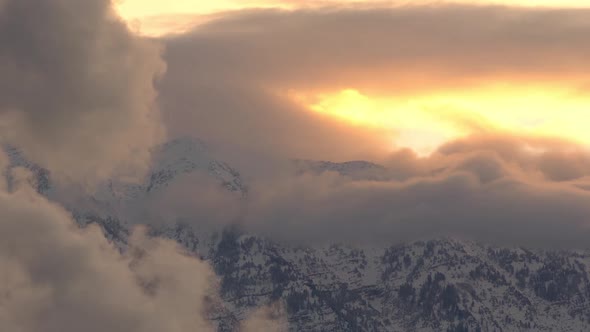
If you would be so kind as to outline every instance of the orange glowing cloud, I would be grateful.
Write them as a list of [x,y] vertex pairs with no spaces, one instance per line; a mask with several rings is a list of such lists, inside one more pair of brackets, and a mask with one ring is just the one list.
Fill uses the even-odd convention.
[[117,10],[122,17],[139,29],[142,34],[155,36],[175,33],[184,32],[209,19],[212,14],[229,11],[252,9],[272,8],[276,9],[291,10],[304,8],[333,7],[345,7],[356,6],[360,8],[365,8],[373,6],[388,7],[395,7],[407,5],[459,4],[478,5],[495,5],[541,7],[578,8],[589,8],[587,0],[437,0],[403,0],[399,1],[383,0],[221,0],[209,1],[187,0],[169,0],[164,2],[159,0],[115,0]]
[[[590,30],[590,10],[447,5],[433,6],[368,7],[361,10],[349,7],[339,10],[329,8],[283,11],[244,11],[225,13],[182,38],[166,37],[170,72],[175,72],[173,62],[183,58],[191,64],[176,70],[182,74],[202,80],[191,86],[216,87],[223,100],[235,100],[247,91],[261,99],[271,95],[279,99],[265,110],[261,122],[283,127],[281,133],[287,132],[297,121],[281,121],[275,114],[288,113],[293,102],[306,114],[350,125],[349,134],[360,128],[386,134],[382,143],[390,151],[396,147],[409,147],[421,154],[428,154],[447,141],[478,133],[499,133],[540,137],[556,137],[590,146],[590,136],[584,126],[590,102],[587,92],[590,85],[589,47],[587,41]],[[184,90],[193,98],[198,88],[188,87],[183,78],[183,84],[172,89],[174,95]],[[202,133],[212,126],[200,115]],[[253,97],[231,109],[252,104]],[[203,110],[229,108],[206,105]],[[210,92],[199,100],[212,101]],[[296,128],[296,134],[307,129]],[[317,132],[329,132],[323,127]],[[247,125],[242,121],[240,131]],[[229,93],[236,88],[240,93]]]
[[590,146],[590,133],[587,129],[590,105],[590,97],[574,94],[566,89],[547,86],[523,87],[516,85],[492,86],[494,85],[470,91],[459,90],[411,95],[375,96],[366,95],[353,88],[337,92],[308,95],[292,92],[290,97],[316,112],[330,115],[355,124],[390,130],[396,133],[395,141],[397,145],[412,148],[422,154],[428,154],[446,141],[474,134],[500,131],[514,135],[543,136],[559,137]]

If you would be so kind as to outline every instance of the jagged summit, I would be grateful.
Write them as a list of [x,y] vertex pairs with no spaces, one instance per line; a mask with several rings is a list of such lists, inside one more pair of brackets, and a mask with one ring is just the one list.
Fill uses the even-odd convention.
[[166,185],[177,177],[183,175],[196,171],[206,172],[221,183],[221,185],[231,191],[243,194],[247,194],[247,188],[239,172],[224,162],[214,159],[209,149],[203,141],[193,138],[185,137],[172,140],[155,149],[153,165],[146,186],[146,191],[152,191],[158,188]]

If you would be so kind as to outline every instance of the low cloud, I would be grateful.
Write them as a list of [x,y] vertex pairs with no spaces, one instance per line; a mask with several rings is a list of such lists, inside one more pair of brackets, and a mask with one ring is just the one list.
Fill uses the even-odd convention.
[[198,220],[200,229],[216,230],[221,225],[228,225],[238,220],[244,212],[243,200],[238,193],[232,192],[221,186],[218,180],[212,178],[204,172],[194,172],[189,175],[181,176],[169,185],[159,190],[149,193],[145,199],[140,201],[130,209],[131,214],[128,219],[159,227],[171,221],[186,220]]
[[2,214],[0,254],[0,291],[5,295],[0,301],[0,329],[8,331],[150,331],[186,331],[192,329],[211,330],[209,323],[202,317],[206,309],[205,298],[215,289],[213,275],[208,265],[184,253],[171,241],[146,237],[143,230],[136,230],[130,240],[130,247],[123,255],[105,239],[100,229],[92,226],[82,230],[75,225],[66,211],[40,197],[30,189],[23,187],[12,193],[0,192],[0,210]]
[[[410,159],[406,157],[404,162],[416,165],[405,173],[393,168],[388,181],[357,180],[330,172],[319,175],[308,175],[279,179],[270,185],[251,188],[251,204],[245,228],[287,241],[318,243],[337,241],[359,243],[389,243],[441,236],[453,236],[491,243],[537,247],[571,247],[586,248],[590,229],[588,201],[590,194],[585,188],[590,168],[587,164],[589,153],[581,150],[564,154],[569,145],[547,146],[544,152],[531,152],[530,147],[540,143],[533,139],[497,137],[471,138],[447,144],[431,157]],[[395,154],[389,165],[393,167],[400,165],[399,156]]]
[[263,331],[284,332],[288,332],[288,323],[285,308],[281,305],[276,304],[257,309],[252,313],[250,313],[249,318],[242,322],[240,332],[254,332]]
[[[239,224],[245,231],[263,235],[277,241],[298,245],[303,243],[312,245],[336,242],[385,245],[442,236],[457,237],[495,244],[547,248],[588,248],[587,239],[590,234],[589,208],[587,202],[590,197],[590,168],[587,163],[590,153],[571,143],[554,140],[503,135],[470,137],[447,143],[429,157],[420,157],[407,150],[401,150],[381,160],[383,167],[376,166],[359,168],[353,163],[342,173],[332,170],[321,171],[321,164],[300,175],[295,167],[250,177],[248,194],[243,197],[222,189],[212,190],[215,185],[198,177],[176,179],[165,191],[166,204],[147,203],[156,210],[143,210],[158,217],[140,219],[164,222],[182,220],[200,227]],[[259,163],[264,166],[264,158]]]
[[[143,227],[135,228],[123,250],[106,240],[100,227],[91,225],[81,230],[64,209],[40,196],[27,183],[23,183],[12,192],[0,191],[0,294],[0,330],[29,332],[86,331],[156,332],[165,331],[215,331],[214,327],[207,317],[220,308],[221,301],[217,292],[217,280],[210,265],[187,252],[172,240],[149,237]],[[244,332],[256,327],[265,327],[265,331],[284,331],[285,321],[274,306],[252,313],[244,323]]]

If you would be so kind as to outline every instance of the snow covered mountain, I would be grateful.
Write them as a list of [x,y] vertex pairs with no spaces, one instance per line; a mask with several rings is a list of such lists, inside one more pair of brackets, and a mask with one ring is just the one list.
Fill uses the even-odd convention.
[[[529,250],[521,248],[502,248],[452,239],[440,239],[381,247],[377,246],[354,247],[335,243],[322,246],[295,246],[278,243],[232,226],[206,234],[187,223],[177,222],[153,231],[153,235],[172,238],[211,263],[221,282],[222,306],[208,314],[221,331],[234,331],[251,310],[262,305],[279,302],[284,303],[291,331],[590,331],[590,252]],[[94,208],[70,207],[80,224],[95,223],[101,225],[107,237],[120,244],[125,244],[131,223],[121,211],[128,205],[139,204],[177,181],[182,181],[195,172],[205,173],[221,186],[243,199],[247,199],[248,188],[241,174],[227,164],[212,157],[204,143],[193,139],[177,139],[156,149],[154,165],[142,183],[107,182],[95,196],[87,198]],[[345,163],[296,161],[299,172],[334,172],[354,178],[371,179],[387,174],[387,170],[381,166],[362,161]],[[35,184],[38,191],[51,197],[53,190],[49,172],[28,161],[14,148],[7,148],[13,166],[26,167],[35,174]]]
[[167,185],[176,178],[190,173],[196,171],[206,171],[211,176],[220,182],[221,185],[230,191],[245,194],[247,193],[247,188],[238,171],[234,169],[224,162],[219,161],[212,158],[204,142],[190,138],[183,138],[181,139],[175,139],[164,144],[155,151],[154,165],[150,172],[148,183],[146,185],[145,191],[150,192]]
[[328,172],[332,172],[357,180],[384,180],[391,177],[386,168],[380,165],[365,161],[351,161],[340,163],[325,161],[303,160],[294,160],[297,174],[310,173],[317,175]]
[[281,300],[286,303],[290,326],[293,331],[588,331],[590,327],[590,285],[588,277],[590,260],[590,253],[560,252],[542,252],[511,248],[499,248],[447,239],[441,239],[383,248],[358,248],[336,245],[314,248],[295,248],[282,246],[251,235],[225,232],[216,248],[210,254],[210,258],[222,280],[222,294],[238,315],[244,308]]

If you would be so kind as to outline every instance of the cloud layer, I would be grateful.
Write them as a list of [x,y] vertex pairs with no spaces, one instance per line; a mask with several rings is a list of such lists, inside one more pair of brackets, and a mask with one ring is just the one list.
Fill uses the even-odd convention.
[[203,315],[206,309],[205,296],[214,291],[212,273],[208,265],[183,253],[172,242],[147,238],[142,231],[135,232],[130,242],[130,248],[123,255],[105,239],[100,229],[92,226],[82,230],[77,227],[65,211],[33,193],[25,187],[13,193],[0,192],[0,208],[2,212],[0,256],[0,290],[4,295],[0,301],[0,329],[8,331],[132,331],[186,331],[191,329],[212,330]]
[[[385,8],[341,9],[337,7],[289,12],[277,11],[258,11],[229,14],[168,42],[171,56],[182,50],[187,57],[190,53],[193,70],[200,72],[202,77],[229,82],[243,81],[269,88],[284,88],[310,90],[356,88],[399,93],[406,91],[448,89],[454,86],[467,87],[494,79],[518,80],[531,79],[548,79],[554,82],[559,79],[589,81],[580,69],[588,66],[585,60],[590,50],[583,42],[590,29],[590,10],[544,9],[454,5],[404,6],[392,9]],[[173,56],[171,63],[183,60]]]
[[[582,147],[563,140],[514,134],[485,123],[484,119],[440,114],[440,121],[453,121],[455,125],[476,134],[441,146],[431,157],[421,158],[405,150],[392,152],[397,127],[386,130],[358,127],[308,111],[287,97],[289,91],[338,91],[352,86],[378,95],[388,93],[402,97],[425,92],[468,89],[493,83],[523,84],[532,81],[568,89],[572,94],[582,94],[590,79],[584,74],[590,49],[583,43],[590,30],[590,10],[533,9],[485,6],[442,5],[438,6],[409,6],[390,9],[369,6],[353,9],[336,7],[291,11],[246,11],[227,14],[186,34],[164,39],[168,72],[158,85],[164,120],[172,136],[191,135],[231,146],[229,158],[254,168],[273,169],[257,174],[246,202],[215,196],[231,213],[219,217],[218,208],[208,209],[208,204],[201,204],[198,213],[191,210],[191,202],[183,204],[182,217],[225,223],[237,220],[250,230],[283,240],[299,242],[351,241],[388,243],[441,235],[461,236],[478,240],[530,246],[585,247],[588,234],[587,181],[590,168],[588,151]],[[333,174],[294,176],[284,168],[281,172],[264,163],[283,158],[342,160],[371,158],[387,166],[385,177],[379,173],[380,181],[351,179]],[[195,199],[208,203],[208,190],[193,189]],[[191,197],[175,194],[172,188],[167,197]]]
[[[228,191],[199,176],[180,177],[160,193],[145,202],[143,221],[159,223],[180,220],[193,223],[200,228],[239,224],[245,231],[266,236],[280,242],[317,245],[336,242],[358,244],[385,245],[442,236],[449,236],[496,244],[544,248],[588,248],[587,239],[590,233],[588,200],[590,196],[590,152],[566,141],[504,135],[472,136],[448,143],[428,157],[419,157],[410,150],[400,150],[381,160],[382,167],[359,162],[330,167],[321,165],[306,168],[294,163],[290,166],[275,164],[279,169],[249,177],[249,190],[246,198]],[[266,167],[267,159],[257,158],[253,163]]]
[[[584,151],[563,152],[568,146],[555,146],[542,153],[536,154],[528,149],[536,143],[524,139],[502,138],[471,139],[447,144],[429,158],[420,158],[401,152],[391,157],[387,172],[376,169],[381,180],[358,180],[328,172],[321,175],[308,175],[275,181],[271,186],[252,187],[254,207],[249,210],[247,227],[287,241],[319,243],[334,241],[371,244],[378,243],[387,244],[440,236],[451,236],[504,245],[522,245],[530,247],[566,247],[587,248],[587,238],[590,234],[587,182],[590,169],[587,164],[590,155]],[[387,173],[390,179],[382,179]]]

